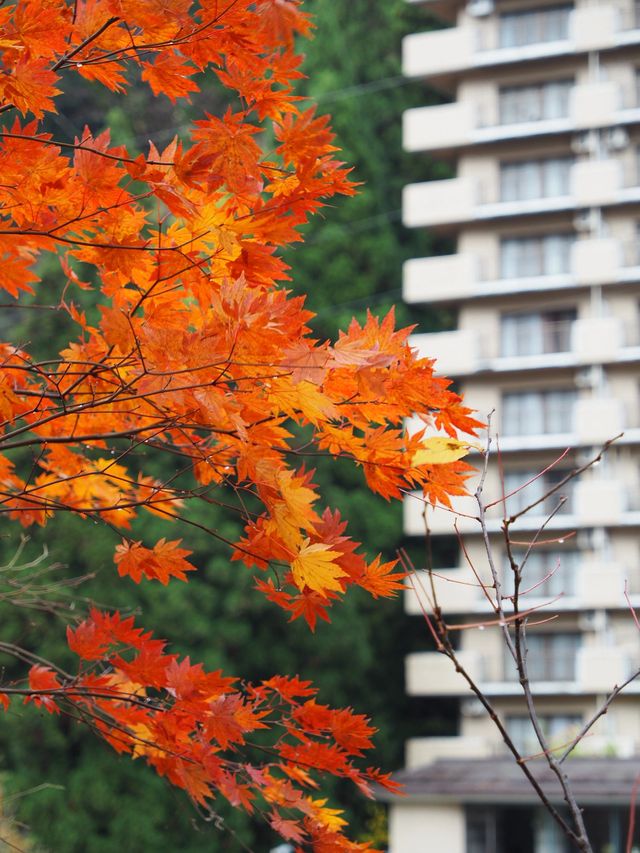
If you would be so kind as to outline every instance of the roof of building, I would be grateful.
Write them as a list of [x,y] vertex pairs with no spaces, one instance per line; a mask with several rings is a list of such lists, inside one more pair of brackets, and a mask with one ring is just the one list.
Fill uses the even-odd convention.
[[[394,775],[394,780],[402,784],[405,797],[410,799],[467,802],[537,802],[537,795],[518,764],[511,758],[489,758],[485,759],[440,759],[422,767],[401,771]],[[640,776],[640,759],[600,758],[570,758],[562,765],[568,776],[576,799],[582,804],[599,803],[628,805],[634,784]],[[526,763],[550,800],[559,801],[563,799],[559,783],[546,762],[536,758]],[[398,800],[381,792],[378,798]]]

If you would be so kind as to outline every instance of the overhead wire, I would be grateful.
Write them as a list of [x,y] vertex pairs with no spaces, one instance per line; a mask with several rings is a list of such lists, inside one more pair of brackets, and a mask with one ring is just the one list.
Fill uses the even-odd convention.
[[[377,79],[316,95],[305,95],[306,99],[318,105],[331,103],[376,92],[389,90],[404,86],[414,81],[401,75],[396,75]],[[337,224],[341,232],[346,232],[350,234],[361,233],[389,222],[396,221],[401,217],[401,209],[392,209],[359,219],[348,220]],[[335,303],[335,307],[357,307],[358,305],[380,301],[386,295],[399,294],[402,290],[396,288],[371,295],[365,299],[350,300],[342,303]],[[181,122],[161,129],[155,134],[156,140],[172,138],[176,134],[190,127],[192,122]],[[149,141],[146,133],[119,135],[118,143],[123,144],[141,144]],[[54,112],[51,119],[66,133],[79,133],[71,125],[68,119],[63,124]],[[322,230],[305,241],[306,245],[313,245],[326,239],[329,232]],[[320,308],[316,314],[321,315],[330,309]]]

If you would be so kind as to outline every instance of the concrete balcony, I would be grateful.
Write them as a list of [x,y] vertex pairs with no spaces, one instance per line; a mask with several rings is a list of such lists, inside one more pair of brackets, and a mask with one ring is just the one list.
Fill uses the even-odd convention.
[[572,326],[571,337],[572,352],[575,356],[577,362],[584,364],[601,364],[621,360],[626,360],[624,352],[628,348],[629,338],[621,320],[613,317],[595,317],[577,320]]
[[419,259],[411,259],[403,265],[403,297],[406,302],[413,303],[451,301],[469,298],[480,290],[480,274],[478,258],[472,255],[460,253],[459,254],[435,256]]
[[479,331],[469,329],[427,334],[411,335],[410,344],[417,349],[421,357],[436,359],[436,370],[439,375],[452,376],[468,375],[477,372],[484,362],[480,348],[481,337]]
[[[613,685],[620,684],[631,675],[634,662],[624,650],[611,647],[595,646],[581,649],[578,654],[576,664],[576,679],[582,692],[605,693],[610,690]],[[636,692],[640,685],[636,685]]]
[[403,221],[406,227],[428,227],[454,225],[463,223],[511,220],[517,217],[537,216],[555,212],[571,212],[591,207],[601,207],[640,202],[640,182],[636,174],[624,176],[622,163],[615,158],[603,160],[592,160],[574,163],[571,169],[566,193],[532,198],[501,200],[498,180],[491,182],[464,177],[410,184],[403,189]]
[[[450,660],[440,653],[435,652],[409,654],[405,661],[406,692],[412,696],[427,695],[450,696],[463,696],[469,692],[468,686],[461,674],[456,671]],[[459,651],[459,658],[461,665],[476,682],[482,680],[483,666],[482,655],[478,650]]]
[[577,400],[573,407],[572,417],[568,423],[566,432],[558,433],[536,433],[524,435],[500,434],[500,448],[503,453],[535,450],[600,445],[624,431],[626,427],[623,402],[618,398],[597,396]]
[[[595,645],[580,648],[572,661],[566,664],[567,676],[557,677],[558,670],[556,661],[548,661],[550,678],[531,681],[534,694],[550,696],[596,694],[604,694],[631,675],[638,662],[626,650],[610,646]],[[463,677],[443,654],[435,652],[409,654],[405,662],[406,684],[407,694],[414,696],[470,696],[471,692]],[[496,650],[495,654],[482,654],[470,650],[457,653],[461,664],[487,696],[522,696],[514,665],[506,665],[506,661]],[[629,693],[640,693],[640,684],[634,681],[627,689]],[[545,671],[545,662],[537,660],[538,671]]]
[[406,150],[412,152],[447,149],[471,144],[478,121],[477,110],[474,105],[466,102],[453,102],[455,103],[409,109],[403,113],[403,145]]
[[[513,529],[519,532],[538,531],[543,521],[547,520],[545,531],[570,531],[583,528],[598,527],[640,527],[640,509],[625,483],[617,479],[601,477],[579,481],[567,492],[572,497],[566,509],[557,513],[548,520],[548,516],[555,503],[552,498],[549,506],[540,505],[519,519]],[[481,535],[476,499],[469,495],[451,498],[452,508],[427,506],[427,521],[431,535]],[[403,503],[404,531],[407,536],[425,536],[425,501],[420,493],[415,492],[407,496]],[[492,534],[500,533],[504,511],[501,501],[486,512],[487,530]],[[500,500],[500,493],[486,492],[485,502]],[[463,597],[470,594],[468,590],[461,592],[462,588],[454,593]],[[512,499],[509,513],[514,512],[518,506]],[[540,450],[540,445],[532,442],[531,450]],[[569,440],[562,447],[574,446]]]
[[461,254],[409,260],[405,263],[403,273],[403,297],[406,302],[413,303],[417,302],[433,304],[454,302],[467,299],[570,289],[583,286],[602,285],[640,281],[640,257],[637,246],[632,247],[634,254],[626,256],[620,241],[610,238],[589,238],[574,241],[569,266],[566,272],[513,278],[499,278],[497,257],[487,259],[468,254]]
[[605,206],[622,200],[621,191],[623,187],[623,167],[619,160],[611,158],[600,160],[590,160],[574,163],[571,169],[571,196],[575,207]]
[[416,767],[420,767],[442,758],[483,758],[495,755],[498,750],[490,737],[451,736],[447,737],[423,737],[410,739],[406,742],[405,751],[405,766],[410,769]]
[[413,34],[405,37],[402,44],[402,60],[403,74],[407,77],[417,78],[454,72],[469,68],[473,65],[475,33],[471,26],[453,27],[429,32]]
[[623,108],[622,92],[618,84],[611,82],[580,83],[572,89],[568,114],[564,117],[545,118],[524,122],[500,123],[497,90],[492,98],[479,104],[466,102],[416,108],[408,110],[403,114],[403,144],[407,151],[438,151],[460,147],[550,135],[577,133],[588,129],[621,125],[637,122],[640,118],[640,109],[635,104],[630,108]]
[[617,735],[590,735],[584,739],[574,753],[574,757],[600,757],[633,758],[637,753],[638,746],[637,739],[631,736]]
[[499,20],[494,16],[467,22],[463,25],[435,31],[412,34],[404,38],[402,49],[403,74],[411,78],[435,78],[481,68],[490,68],[517,63],[543,61],[558,57],[576,55],[591,51],[611,49],[640,42],[640,31],[635,25],[632,3],[622,8],[616,8],[612,5],[577,8],[571,14],[565,38],[515,46],[501,46]]
[[478,206],[478,183],[467,178],[453,178],[455,179],[433,181],[406,185],[403,190],[403,222],[406,227],[421,227],[470,221],[475,218],[475,212]]
[[[405,765],[408,769],[422,767],[439,759],[472,758],[486,758],[503,756],[508,753],[505,745],[496,733],[489,729],[485,737],[471,736],[425,737],[409,739],[406,744]],[[582,742],[574,754],[576,756],[632,758],[637,752],[637,738],[627,735],[603,735],[590,733]],[[533,740],[528,749],[531,754],[537,754],[539,748]],[[565,736],[558,745],[560,753],[564,745]],[[557,740],[552,740],[550,745],[554,746]]]
[[501,353],[499,336],[480,329],[461,329],[444,332],[412,335],[410,341],[412,346],[417,349],[421,357],[436,359],[435,368],[438,374],[450,377],[470,376],[479,373],[506,374],[523,371],[546,371],[552,369],[578,368],[588,365],[640,362],[640,346],[638,342],[638,330],[634,324],[626,326],[618,317],[586,317],[572,322],[560,321],[563,327],[554,329],[555,335],[550,345],[558,345],[557,341],[566,338],[565,346],[553,351],[546,350],[525,355],[505,355]]
[[[521,602],[521,609],[543,606],[553,600],[549,607],[549,612],[558,613],[600,609],[627,610],[629,606],[624,594],[626,583],[631,589],[630,599],[634,607],[640,605],[640,574],[638,570],[591,557],[587,557],[575,568],[571,566],[571,573],[567,580],[567,587],[560,596],[541,593],[539,588],[526,593]],[[418,591],[425,590],[431,594],[432,583],[440,610],[446,615],[473,615],[486,616],[492,612],[489,602],[480,585],[478,579],[470,567],[435,571],[430,579],[426,571],[419,571],[415,581]],[[405,590],[405,611],[411,615],[422,615],[422,610],[418,596],[412,585]],[[489,594],[493,595],[491,579],[487,577],[483,580]],[[480,575],[486,575],[487,569],[485,565],[476,567]],[[525,579],[523,589],[531,588]]]

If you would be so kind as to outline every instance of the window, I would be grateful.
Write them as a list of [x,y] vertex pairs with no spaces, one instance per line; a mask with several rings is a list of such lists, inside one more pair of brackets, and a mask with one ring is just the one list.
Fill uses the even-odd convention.
[[574,82],[568,79],[531,85],[503,87],[499,90],[499,102],[500,124],[507,124],[525,122],[530,122],[567,117],[569,113],[569,95]]
[[[539,471],[529,470],[516,470],[506,471],[504,477],[504,487],[506,495],[511,495],[507,502],[507,511],[511,514],[522,511],[531,504],[540,499],[563,480],[572,469],[562,469],[553,468],[540,475]],[[555,492],[530,511],[532,516],[547,515],[557,507],[561,498],[566,498],[558,512],[565,514],[573,511],[573,494],[575,480],[570,480],[562,488]],[[526,487],[522,488],[525,483],[529,483]]]
[[533,435],[569,433],[573,431],[573,409],[576,399],[575,389],[562,389],[558,390],[505,393],[502,398],[502,435]]
[[[558,749],[567,744],[578,732],[582,724],[582,716],[575,714],[555,714],[553,715],[539,715],[538,720],[543,733],[550,744]],[[525,756],[540,752],[540,746],[528,716],[520,715],[514,715],[506,717],[506,728],[517,749]]]
[[569,195],[570,186],[570,171],[573,159],[567,157],[540,160],[502,163],[500,167],[500,183],[501,201],[512,201]]
[[[562,594],[570,596],[575,594],[576,584],[576,575],[579,562],[580,552],[576,550],[532,550],[529,554],[522,570],[522,580],[520,586],[520,592],[532,597],[554,597]],[[504,587],[506,594],[512,594],[514,589],[513,570],[505,557]],[[517,563],[521,564],[526,552],[515,552],[514,557]]]
[[505,279],[524,277],[532,277],[568,273],[571,268],[571,249],[574,239],[573,235],[569,233],[559,233],[521,238],[506,238],[502,240],[500,245],[501,277]]
[[577,311],[573,309],[560,309],[562,310],[534,313],[506,314],[501,317],[501,356],[506,357],[530,356],[571,351],[571,328],[577,317]]
[[[576,665],[576,658],[581,642],[580,634],[567,632],[549,633],[539,633],[529,632],[526,637],[527,653],[527,667],[530,681],[575,681]],[[515,664],[507,649],[505,649],[505,679],[510,681],[518,678]]]
[[563,5],[554,7],[501,14],[499,21],[499,39],[500,47],[516,47],[536,43],[557,41],[567,39],[569,34],[569,22],[572,9],[571,5]]

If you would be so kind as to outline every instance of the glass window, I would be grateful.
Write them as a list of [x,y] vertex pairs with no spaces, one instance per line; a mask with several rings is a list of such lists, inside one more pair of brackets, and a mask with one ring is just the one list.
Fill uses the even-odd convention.
[[571,247],[575,237],[569,233],[563,233],[520,238],[506,238],[501,241],[500,249],[501,267],[501,277],[505,279],[523,277],[533,277],[556,274],[561,274],[569,272],[571,267]]
[[527,637],[529,675],[532,680],[547,680],[551,681],[575,679],[576,658],[580,645],[580,635],[576,633],[539,634],[530,632]]
[[566,117],[569,113],[569,96],[574,81],[567,79],[549,82],[539,84],[507,87],[502,87],[499,91],[499,111],[501,124],[508,124]]
[[576,309],[564,309],[556,311],[501,315],[501,355],[505,357],[529,356],[552,353],[567,352],[571,350],[571,328],[577,317]]
[[570,171],[572,163],[572,159],[568,157],[550,158],[543,160],[501,163],[500,170],[501,201],[511,201],[568,195],[570,188]]
[[[562,632],[550,633],[528,632],[526,637],[527,653],[527,667],[530,681],[571,681],[575,680],[577,654],[581,644],[581,636],[577,633]],[[517,677],[516,665],[505,647],[505,674],[506,680],[512,680]]]
[[[576,714],[559,714],[557,715],[539,715],[538,720],[543,733],[551,745],[559,749],[570,742],[580,729],[582,722],[581,716]],[[540,751],[540,746],[528,716],[522,715],[513,715],[506,718],[506,728],[517,749],[524,755],[535,754]]]
[[487,853],[492,850],[497,851],[497,822],[494,808],[485,806],[480,808],[472,806],[466,810],[466,853]]
[[548,42],[567,39],[569,34],[569,22],[572,9],[571,5],[559,6],[501,14],[499,20],[499,41],[500,47],[514,47],[543,42]]
[[573,410],[576,399],[576,391],[572,389],[542,391],[514,392],[505,393],[502,398],[502,435],[530,435],[567,433],[573,431]]
[[[506,471],[504,477],[504,486],[505,494],[510,496],[507,501],[507,512],[511,514],[519,512],[543,497],[569,474],[571,469],[562,469],[552,468],[541,475],[539,471],[531,470],[514,470]],[[573,496],[575,480],[570,480],[563,487],[543,501],[530,511],[532,516],[544,516],[556,509],[561,497],[566,498],[558,512],[565,514],[573,511]]]
[[570,172],[573,160],[568,157],[563,158],[550,158],[541,162],[541,167],[542,175],[541,179],[542,197],[552,197],[568,195],[570,191]]
[[[528,555],[522,571],[522,580],[520,586],[520,593],[535,597],[554,597],[560,595],[571,596],[575,594],[576,586],[576,578],[579,562],[580,552],[576,550],[532,550]],[[505,557],[504,586],[507,595],[513,594],[513,570]],[[521,564],[526,552],[515,551],[514,556],[517,563]]]

